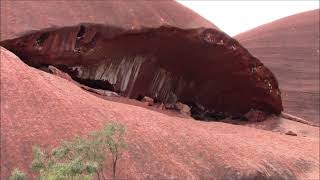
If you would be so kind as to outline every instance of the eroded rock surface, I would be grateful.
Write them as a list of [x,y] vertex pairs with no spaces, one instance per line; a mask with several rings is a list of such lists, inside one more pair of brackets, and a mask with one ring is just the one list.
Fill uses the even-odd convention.
[[[66,1],[62,0],[57,4],[51,1],[42,2],[30,0],[25,2],[15,1],[1,1],[1,10],[5,16],[1,16],[1,32],[1,44],[16,54],[28,64],[38,68],[44,66],[53,65],[69,73],[73,79],[84,85],[99,89],[115,91],[126,97],[149,96],[156,100],[166,103],[175,103],[179,101],[187,104],[191,107],[197,108],[194,104],[205,107],[204,111],[213,114],[226,112],[230,113],[241,114],[254,107],[268,112],[279,113],[282,109],[280,93],[277,82],[271,72],[266,68],[235,41],[222,32],[214,25],[183,6],[173,1],[158,2],[152,1],[135,2],[127,1],[98,1],[90,2]],[[18,23],[25,22],[28,16],[28,24]],[[87,24],[78,25],[83,22]],[[85,6],[85,11],[81,10]]]
[[179,101],[193,108],[190,112],[198,112],[200,106],[205,108],[198,114],[208,114],[213,117],[224,115],[243,114],[252,108],[278,114],[282,111],[282,104],[278,84],[273,74],[237,42],[218,29],[216,26],[190,10],[174,1],[143,1],[139,2],[125,1],[72,1],[62,0],[58,3],[51,1],[1,1],[1,24],[1,45],[12,51],[28,64],[38,68],[46,67],[51,64],[66,72],[75,80],[84,85],[99,89],[115,91],[121,95],[133,98],[140,96],[149,96],[157,101],[174,104]]
[[135,98],[142,96],[147,96],[165,103],[174,103],[180,101],[186,104],[199,104],[214,113],[243,114],[253,108],[270,113],[279,114],[282,110],[281,96],[276,78],[259,60],[254,57],[236,41],[219,30],[202,28],[185,30],[176,27],[166,26],[155,28],[146,28],[138,30],[128,30],[120,28],[94,24],[83,24],[78,26],[51,29],[37,32],[14,39],[0,42],[1,44],[22,58],[26,63],[35,67],[40,67],[44,65],[53,65],[61,67],[79,82],[87,83],[93,81],[91,85],[95,86],[100,82],[107,84],[106,89],[113,90],[124,96]]

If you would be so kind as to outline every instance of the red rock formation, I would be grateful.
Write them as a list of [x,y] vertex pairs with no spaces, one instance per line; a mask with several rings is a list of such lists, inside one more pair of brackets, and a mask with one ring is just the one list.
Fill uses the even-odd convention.
[[27,32],[53,27],[58,27],[73,26],[82,23],[109,24],[107,25],[116,26],[127,29],[139,29],[142,27],[158,27],[164,25],[170,25],[185,29],[190,28],[197,28],[201,27],[210,28],[217,28],[217,27],[194,12],[180,4],[174,1],[135,1],[127,0],[105,1],[79,1],[61,0],[57,1],[45,0],[40,1],[36,0],[29,0],[27,1],[1,1],[1,40],[16,38]]
[[256,28],[247,32],[240,34],[235,37],[238,40],[266,65],[269,68],[273,71],[279,80],[285,111],[306,119],[314,123],[319,123],[319,9],[287,17],[267,24]]
[[53,29],[38,32],[15,39],[1,42],[3,46],[11,50],[29,64],[38,67],[42,65],[64,65],[71,74],[78,79],[104,81],[112,85],[114,90],[126,96],[133,98],[140,96],[148,96],[167,103],[174,103],[178,100],[190,104],[200,104],[210,111],[223,112],[230,114],[242,114],[253,108],[272,113],[280,113],[282,109],[280,93],[277,82],[273,74],[237,42],[218,30],[212,29],[196,29],[184,30],[173,27],[165,27],[135,30],[128,30],[100,25],[87,24],[78,26]]
[[[216,122],[204,122],[188,119],[171,117],[163,114],[138,107],[104,100],[89,93],[69,81],[33,68],[26,65],[10,52],[1,47],[1,82],[1,179],[8,179],[10,171],[17,167],[31,174],[30,165],[32,158],[31,146],[36,145],[43,147],[55,147],[61,140],[78,135],[82,135],[99,128],[105,123],[112,121],[124,124],[127,129],[126,140],[128,144],[128,150],[119,161],[117,177],[124,179],[221,179],[229,178],[234,179],[315,179],[319,177],[319,139],[311,139],[300,136],[293,137],[251,128]],[[105,170],[110,178],[111,172],[108,165]]]
[[[12,51],[27,63],[36,67],[43,65],[59,65],[72,74],[74,78],[83,83],[92,84],[94,80],[100,83],[105,82],[110,89],[115,90],[123,95],[133,98],[140,96],[149,96],[164,102],[179,101],[194,106],[203,106],[212,113],[242,114],[253,108],[272,113],[279,114],[282,110],[282,104],[277,82],[273,74],[236,41],[219,30],[215,26],[186,8],[173,1],[158,2],[104,1],[85,2],[63,1],[56,2],[48,1],[44,2],[32,1],[21,2],[17,1],[3,1],[1,8],[3,14],[2,23],[6,25],[2,30],[2,40],[1,45]],[[21,34],[31,30],[39,30],[23,36]]]

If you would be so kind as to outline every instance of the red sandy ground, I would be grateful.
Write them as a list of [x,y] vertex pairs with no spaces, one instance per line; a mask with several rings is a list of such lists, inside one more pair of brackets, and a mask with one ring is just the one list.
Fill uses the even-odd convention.
[[[153,178],[160,179],[167,179],[172,178],[187,179],[220,179],[228,177],[237,179],[259,177],[280,179],[280,177],[290,179],[295,176],[302,179],[319,177],[319,138],[307,138],[300,136],[289,136],[263,130],[247,127],[216,122],[203,122],[190,119],[170,116],[144,108],[110,101],[92,95],[69,81],[27,66],[20,61],[16,56],[1,47],[1,179],[6,179],[13,168],[18,167],[30,173],[29,166],[32,159],[31,150],[32,145],[41,145],[42,147],[55,146],[63,139],[70,138],[78,134],[86,134],[91,131],[100,128],[104,124],[112,121],[124,124],[127,128],[126,138],[129,148],[119,163],[118,178],[141,179]],[[105,172],[111,172],[110,168]]]
[[319,50],[319,9],[310,11],[291,16],[275,21],[238,35],[235,38],[272,71],[276,76],[279,82],[280,88],[282,91],[282,98],[284,106],[284,111],[303,118],[312,122],[319,124]]

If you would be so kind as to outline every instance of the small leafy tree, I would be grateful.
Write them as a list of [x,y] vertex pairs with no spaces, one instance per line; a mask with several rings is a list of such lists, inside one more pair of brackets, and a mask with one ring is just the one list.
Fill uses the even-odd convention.
[[69,141],[62,142],[60,146],[54,149],[50,152],[41,150],[38,146],[33,148],[34,159],[31,166],[33,170],[39,173],[40,180],[72,179],[76,180],[79,179],[93,179],[94,175],[96,175],[98,179],[106,179],[103,170],[105,166],[106,159],[108,152],[112,157],[113,180],[116,178],[116,168],[117,162],[121,156],[123,151],[127,146],[124,139],[125,130],[124,126],[120,124],[110,123],[100,130],[92,133],[87,137],[77,137]]
[[96,141],[98,141],[97,145],[98,144],[103,144],[103,149],[107,148],[111,154],[112,160],[113,179],[117,178],[116,177],[116,169],[117,163],[121,156],[123,152],[123,150],[127,148],[127,145],[124,138],[125,130],[124,126],[120,124],[110,124],[106,126],[101,130],[93,133],[92,134],[92,135]]
[[18,169],[15,169],[11,174],[10,178],[8,179],[13,180],[26,180],[26,176],[25,173],[24,173]]

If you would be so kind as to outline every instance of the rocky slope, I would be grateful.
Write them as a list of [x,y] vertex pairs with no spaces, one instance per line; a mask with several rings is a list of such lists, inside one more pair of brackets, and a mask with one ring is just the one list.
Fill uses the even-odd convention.
[[272,70],[278,78],[282,95],[285,111],[301,117],[312,122],[319,124],[319,9],[310,11],[287,17],[261,26],[254,29],[238,35],[235,38],[254,55],[262,61],[266,66]]
[[84,134],[101,127],[104,123],[112,121],[124,124],[127,128],[126,138],[129,148],[119,163],[118,178],[145,179],[151,178],[164,179],[172,178],[181,179],[226,179],[246,179],[263,178],[276,179],[315,178],[319,177],[319,139],[313,139],[297,136],[288,136],[257,129],[216,122],[204,122],[170,116],[138,107],[109,101],[94,96],[69,81],[28,66],[13,54],[1,47],[1,164],[1,179],[7,179],[9,173],[14,167],[18,167],[30,173],[29,167],[32,157],[31,147],[37,144],[43,147],[55,146],[63,139],[70,138],[78,134]]

